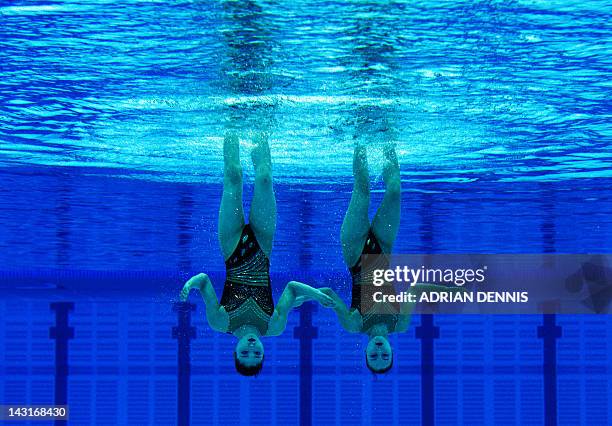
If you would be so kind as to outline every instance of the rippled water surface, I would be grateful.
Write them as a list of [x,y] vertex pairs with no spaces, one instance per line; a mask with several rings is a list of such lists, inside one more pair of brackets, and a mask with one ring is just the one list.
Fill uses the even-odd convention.
[[221,140],[226,126],[241,128],[246,143],[253,129],[270,130],[278,177],[321,182],[349,172],[353,138],[362,137],[374,145],[382,140],[397,140],[405,180],[487,179],[504,181],[610,177],[612,161],[610,114],[611,7],[600,1],[361,2],[357,1],[234,2],[114,1],[55,2],[11,2],[0,7],[2,60],[0,71],[0,160],[2,165],[31,164],[112,168],[116,174],[138,174],[163,180],[220,181]]

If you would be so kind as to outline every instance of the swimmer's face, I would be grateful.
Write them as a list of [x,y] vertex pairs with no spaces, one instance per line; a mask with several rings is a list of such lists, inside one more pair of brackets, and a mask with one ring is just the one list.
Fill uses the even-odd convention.
[[370,339],[366,348],[366,363],[370,369],[376,372],[383,372],[391,366],[392,360],[392,350],[389,341],[384,336],[375,336]]
[[259,364],[263,361],[264,352],[264,348],[262,343],[258,336],[252,333],[248,333],[238,340],[235,350],[237,359],[242,365],[249,367],[255,366]]

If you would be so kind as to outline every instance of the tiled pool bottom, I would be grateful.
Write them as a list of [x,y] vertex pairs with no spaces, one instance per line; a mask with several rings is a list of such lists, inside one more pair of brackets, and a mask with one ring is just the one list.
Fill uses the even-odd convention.
[[[74,336],[68,343],[68,373],[67,396],[72,424],[177,424],[177,342],[172,331],[177,325],[177,314],[169,303],[132,300],[72,300],[75,309],[69,313],[69,326],[74,328]],[[538,329],[543,323],[543,316],[440,316],[433,316],[434,325],[439,327],[439,338],[434,340],[434,411],[436,424],[542,424],[544,420],[543,340],[538,337]],[[376,421],[385,424],[421,424],[421,359],[422,341],[414,335],[423,318],[417,315],[409,332],[391,338],[394,351],[394,368],[384,377],[374,377],[364,365],[364,338],[346,333],[339,328],[331,311],[318,308],[311,321],[317,336],[312,342],[312,423],[370,424]],[[212,332],[205,324],[200,302],[191,320],[196,330],[196,339],[191,342],[191,423],[196,424],[298,424],[300,420],[300,340],[296,338],[301,314],[291,315],[287,331],[280,337],[265,339],[266,359],[262,374],[256,378],[243,378],[235,372],[232,359],[233,337]],[[612,406],[612,370],[612,318],[608,316],[556,316],[562,335],[557,341],[558,424],[610,425]],[[20,299],[15,297],[0,302],[1,394],[4,404],[48,404],[54,401],[55,341],[50,338],[50,328],[55,326],[56,318],[49,301]]]

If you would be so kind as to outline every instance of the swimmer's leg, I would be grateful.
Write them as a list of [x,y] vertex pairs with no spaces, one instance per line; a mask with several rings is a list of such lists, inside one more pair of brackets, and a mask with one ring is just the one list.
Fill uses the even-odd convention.
[[223,192],[219,214],[218,235],[221,248],[225,261],[231,256],[237,245],[241,235],[244,224],[244,215],[242,201],[242,172],[239,155],[239,140],[236,134],[232,133],[228,133],[225,138],[224,143],[224,175]]
[[271,156],[267,138],[267,135],[262,133],[255,136],[255,146],[252,152],[252,158],[255,170],[255,182],[253,198],[251,204],[249,221],[259,244],[263,252],[269,257],[272,249],[272,245],[276,226],[276,202],[272,182]]
[[353,158],[353,166],[354,184],[351,199],[341,229],[341,238],[343,255],[347,266],[351,267],[356,264],[361,254],[370,226],[368,215],[368,210],[370,198],[368,166],[367,161],[367,154],[365,146],[360,145],[356,145]]
[[384,149],[385,164],[383,170],[383,177],[386,188],[383,200],[372,222],[372,229],[384,252],[390,253],[398,232],[400,220],[401,200],[401,185],[399,165],[394,146],[389,143]]

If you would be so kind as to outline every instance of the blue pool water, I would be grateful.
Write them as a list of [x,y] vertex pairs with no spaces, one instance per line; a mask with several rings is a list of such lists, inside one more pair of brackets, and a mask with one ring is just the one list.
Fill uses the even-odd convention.
[[[612,253],[612,140],[610,82],[612,67],[612,7],[601,1],[439,1],[435,2],[269,1],[82,1],[0,1],[0,372],[0,403],[52,404],[54,396],[55,344],[48,329],[56,324],[50,302],[73,302],[67,394],[73,424],[177,424],[177,340],[171,336],[178,317],[171,307],[186,276],[202,270],[210,274],[220,292],[224,269],[216,234],[222,178],[222,140],[227,128],[239,131],[245,172],[245,208],[251,196],[253,171],[247,154],[254,131],[269,131],[279,221],[271,261],[275,299],[289,278],[332,287],[348,300],[349,277],[342,260],[339,236],[352,185],[351,158],[355,139],[368,143],[373,192],[372,213],[382,198],[381,145],[390,140],[396,141],[402,176],[402,222],[394,250],[398,253]],[[543,339],[538,337],[542,316],[434,316],[439,335],[434,344],[436,424],[540,424],[544,422]],[[419,424],[424,418],[421,402],[421,339],[416,337],[420,316],[406,334],[392,338],[396,361],[390,374],[375,379],[363,365],[364,338],[344,333],[329,312],[320,308],[313,314],[312,417],[313,424]],[[295,312],[283,337],[266,340],[266,364],[260,377],[250,380],[236,375],[231,358],[233,338],[212,333],[204,321],[202,304],[193,295],[196,338],[192,343],[191,422],[293,424],[305,418],[300,406],[300,340],[293,337],[302,313]],[[612,321],[609,316],[558,316],[563,336],[557,340],[558,424],[606,425],[612,423]]]

